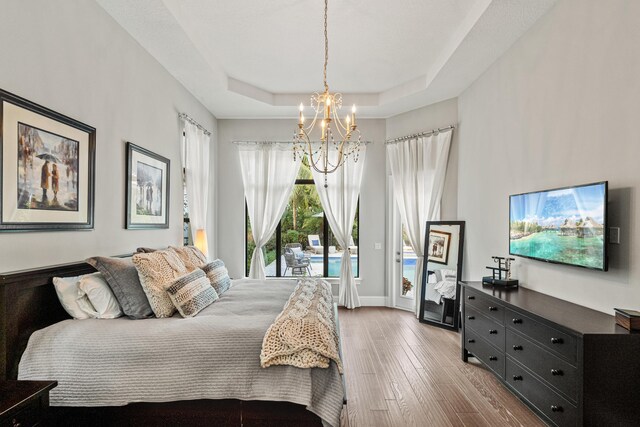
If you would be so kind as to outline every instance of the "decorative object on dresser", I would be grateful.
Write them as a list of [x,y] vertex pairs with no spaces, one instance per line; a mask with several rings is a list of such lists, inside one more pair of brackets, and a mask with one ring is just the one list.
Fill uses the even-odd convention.
[[26,381],[4,380],[0,382],[0,426],[26,427],[30,427],[43,424],[47,417],[49,409],[49,391],[58,385],[56,381]]
[[137,145],[127,141],[127,160],[126,195],[126,229],[169,228],[170,167],[170,160]]
[[458,331],[459,327],[460,286],[458,281],[461,276],[462,268],[465,221],[430,221],[426,223],[424,257],[421,294],[419,309],[419,321]]
[[0,183],[0,231],[48,231],[78,229],[94,229],[94,190],[96,129],[92,127],[0,89]]
[[640,415],[634,393],[640,373],[640,334],[632,334],[616,324],[612,316],[524,288],[508,289],[484,285],[479,282],[462,282],[463,297],[462,314],[463,318],[462,357],[465,362],[472,355],[485,365],[514,393],[546,422],[555,426],[570,426],[637,425]]
[[488,266],[486,268],[492,271],[492,276],[486,276],[482,278],[482,283],[485,284],[498,286],[508,288],[513,288],[518,286],[518,280],[511,277],[511,267],[512,263],[516,259],[509,257],[492,256],[493,261],[498,264],[498,267]]
[[621,309],[615,308],[615,319],[617,324],[623,327],[628,330],[640,330],[640,312],[635,310]]

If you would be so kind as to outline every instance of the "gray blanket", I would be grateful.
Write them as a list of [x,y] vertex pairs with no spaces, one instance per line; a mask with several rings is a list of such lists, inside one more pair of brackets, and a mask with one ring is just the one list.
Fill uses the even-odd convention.
[[65,320],[32,334],[19,366],[19,380],[57,380],[59,384],[49,395],[53,406],[117,406],[135,402],[162,402],[199,399],[228,399],[286,401],[302,405],[322,418],[325,423],[337,427],[342,409],[344,390],[335,362],[327,369],[318,368],[304,369],[288,366],[259,367],[262,341],[266,331],[281,311],[296,284],[294,280],[263,281],[244,279],[237,281],[220,299],[193,318],[174,317],[162,319],[131,320],[127,318],[111,319]]

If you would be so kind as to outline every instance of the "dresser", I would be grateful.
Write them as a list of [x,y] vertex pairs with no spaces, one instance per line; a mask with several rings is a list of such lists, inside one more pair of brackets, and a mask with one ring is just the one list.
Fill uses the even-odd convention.
[[49,407],[49,391],[58,385],[56,381],[20,381],[10,380],[8,381],[0,381],[0,427],[30,427],[43,425],[46,418]]
[[462,296],[462,358],[465,362],[472,356],[478,359],[516,395],[547,423],[556,426],[640,426],[640,405],[636,391],[640,386],[640,336],[616,325],[612,316],[524,288],[508,290],[475,282],[461,282]]

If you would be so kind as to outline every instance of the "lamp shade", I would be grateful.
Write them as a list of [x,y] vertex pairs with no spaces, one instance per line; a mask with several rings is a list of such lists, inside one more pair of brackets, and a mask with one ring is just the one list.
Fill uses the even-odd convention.
[[194,242],[194,246],[200,250],[204,255],[208,257],[208,244],[206,230],[202,229],[197,229],[195,235]]

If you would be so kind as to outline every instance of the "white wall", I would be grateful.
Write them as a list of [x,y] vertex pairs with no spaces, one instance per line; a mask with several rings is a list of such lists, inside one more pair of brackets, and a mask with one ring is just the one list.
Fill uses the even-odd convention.
[[[247,140],[271,140],[286,141],[291,140],[296,126],[295,119],[287,120],[218,120],[218,136],[219,140],[217,166],[219,180],[217,204],[218,219],[217,224],[217,239],[218,255],[226,264],[232,277],[242,277],[244,273],[244,247],[245,243],[244,194],[237,149],[232,141]],[[384,303],[384,288],[385,200],[385,174],[380,172],[385,170],[385,153],[384,149],[385,129],[385,120],[359,120],[358,124],[364,139],[373,142],[367,146],[367,150],[360,204],[360,283],[357,288],[365,304]],[[376,242],[382,243],[382,250],[373,249]]]
[[[110,255],[132,252],[138,246],[158,247],[182,242],[182,191],[180,165],[178,112],[186,112],[210,130],[215,130],[216,119],[95,2],[80,0],[50,1],[3,1],[0,16],[0,86],[1,88],[97,128],[95,230],[80,232],[0,233],[0,272],[77,261],[96,254]],[[169,158],[171,162],[170,229],[146,231],[124,230],[125,176],[125,141],[129,141]]]
[[[458,120],[458,104],[457,97],[391,117],[386,120],[386,138],[391,139],[425,131],[457,124]],[[441,220],[457,220],[458,159],[459,155],[458,129],[453,132],[442,199]],[[390,175],[390,169],[387,170]]]
[[526,34],[478,80],[459,97],[459,159],[458,218],[467,221],[465,249],[465,278],[480,279],[491,256],[508,254],[508,194],[607,180],[610,187],[610,225],[621,227],[621,245],[610,245],[610,272],[599,272],[517,258],[515,275],[527,287],[611,314],[613,307],[640,308],[640,264],[633,262],[639,254],[640,230],[636,224],[636,213],[640,207],[636,192],[640,183],[638,125],[640,90],[640,1],[562,0]]

